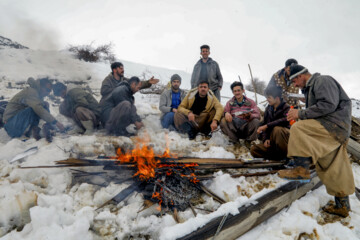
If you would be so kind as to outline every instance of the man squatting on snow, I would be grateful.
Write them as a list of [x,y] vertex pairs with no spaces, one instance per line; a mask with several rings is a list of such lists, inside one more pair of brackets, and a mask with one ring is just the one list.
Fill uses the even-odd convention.
[[41,138],[40,128],[38,126],[40,118],[46,122],[43,127],[43,135],[49,137],[49,130],[53,128],[52,125],[56,125],[61,131],[64,131],[64,126],[51,115],[49,109],[49,104],[42,99],[52,91],[52,82],[47,78],[43,78],[35,80],[29,77],[28,81],[29,87],[22,90],[13,97],[8,103],[3,116],[5,125],[3,125],[8,135],[13,138],[25,135],[29,137],[32,135],[37,140]]
[[[62,83],[58,82],[53,87],[53,91],[55,96],[59,96],[64,99],[59,108],[60,113],[74,120],[78,126],[82,128],[79,133],[84,133],[85,135],[90,135],[93,133],[94,129],[98,127],[101,114],[101,109],[96,99],[87,91],[80,88],[75,88],[68,90],[66,86]],[[83,130],[86,130],[85,133]]]
[[348,216],[350,210],[349,195],[355,192],[354,180],[351,166],[347,153],[347,145],[351,130],[351,101],[343,89],[337,81],[330,76],[322,75],[318,73],[312,74],[304,67],[300,65],[292,65],[290,71],[290,78],[294,85],[303,89],[305,94],[306,102],[306,109],[301,110],[295,109],[290,109],[287,118],[288,121],[293,120],[301,120],[292,125],[290,132],[290,136],[288,146],[288,157],[294,159],[295,164],[295,168],[290,170],[283,170],[279,171],[279,176],[288,179],[310,179],[309,167],[312,162],[315,165],[317,174],[325,186],[328,194],[335,196],[335,205],[328,205],[323,208],[324,211],[344,217]]
[[249,149],[251,141],[257,140],[257,135],[256,130],[260,123],[260,112],[255,102],[251,99],[244,96],[245,90],[242,83],[238,81],[236,81],[231,84],[231,89],[234,95],[226,104],[224,111],[224,118],[222,118],[220,125],[222,132],[229,137],[231,142],[238,143],[238,139],[245,139],[245,144]]
[[266,88],[265,93],[268,103],[268,105],[265,110],[264,117],[263,121],[257,129],[257,133],[262,141],[262,143],[258,144],[252,146],[250,150],[252,156],[256,158],[262,158],[276,160],[282,160],[286,158],[288,150],[288,141],[290,133],[290,125],[287,119],[287,114],[290,108],[290,106],[286,103],[282,97],[282,89],[276,86]]
[[217,128],[223,113],[223,107],[218,100],[214,94],[209,88],[209,84],[206,80],[202,80],[204,81],[199,82],[198,87],[193,89],[186,95],[184,99],[178,107],[178,111],[174,114],[174,122],[176,127],[180,132],[187,133],[190,139],[194,139],[199,131],[207,135],[212,131],[216,130]]
[[161,119],[161,124],[163,128],[167,128],[172,131],[175,130],[174,120],[174,116],[177,111],[178,107],[183,99],[184,99],[186,94],[184,90],[180,89],[181,82],[181,78],[178,74],[174,74],[173,76],[172,74],[170,81],[171,87],[170,89],[166,89],[161,95],[159,103],[159,109],[162,113]]

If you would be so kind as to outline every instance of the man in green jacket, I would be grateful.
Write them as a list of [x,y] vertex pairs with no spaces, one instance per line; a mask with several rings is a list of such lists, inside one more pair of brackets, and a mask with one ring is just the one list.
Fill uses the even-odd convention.
[[59,82],[54,85],[53,90],[55,96],[61,96],[64,100],[60,106],[60,113],[64,115],[73,119],[82,129],[86,130],[84,134],[89,135],[93,133],[94,129],[98,126],[101,114],[101,109],[96,99],[88,92],[80,88],[75,88],[68,90],[66,86],[62,83]]
[[[29,77],[28,82],[29,86],[18,93],[10,100],[5,110],[3,118],[5,123],[4,127],[9,136],[13,138],[24,135],[30,136],[31,133],[35,139],[40,139],[40,129],[38,126],[40,118],[47,122],[43,129],[46,130],[45,136],[48,136],[48,131],[54,124],[62,131],[64,131],[64,126],[53,117],[50,113],[48,103],[44,101],[44,97],[49,95],[52,89],[52,84],[48,78],[44,78],[35,80]],[[50,141],[50,139],[46,138]]]

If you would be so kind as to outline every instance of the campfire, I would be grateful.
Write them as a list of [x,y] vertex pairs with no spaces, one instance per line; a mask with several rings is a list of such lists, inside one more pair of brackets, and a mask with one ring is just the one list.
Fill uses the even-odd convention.
[[156,155],[152,147],[150,147],[145,143],[138,143],[135,148],[124,153],[119,147],[117,153],[116,162],[119,166],[131,164],[136,168],[136,172],[133,176],[136,181],[140,182],[144,189],[143,193],[145,198],[150,200],[155,201],[159,204],[159,209],[160,211],[162,206],[172,210],[175,209],[184,210],[189,206],[191,199],[200,197],[200,191],[197,185],[199,181],[196,177],[194,167],[200,166],[196,163],[186,163],[176,162],[177,156],[170,153],[169,148],[161,155]]

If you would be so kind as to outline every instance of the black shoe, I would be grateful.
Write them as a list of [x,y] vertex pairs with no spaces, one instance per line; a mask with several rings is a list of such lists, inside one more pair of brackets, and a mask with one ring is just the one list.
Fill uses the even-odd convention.
[[54,130],[54,127],[49,123],[45,123],[43,126],[42,130],[43,132],[44,137],[45,135],[46,141],[48,141],[49,143],[52,142],[53,138],[53,135],[52,130]]
[[328,213],[337,215],[342,217],[346,217],[349,215],[349,211],[352,209],[350,207],[349,196],[344,196],[346,197],[335,197],[335,204],[330,204],[330,203],[323,207],[323,210]]
[[296,167],[300,166],[306,168],[304,169],[309,169],[312,162],[312,158],[310,157],[294,157],[294,167]]
[[37,141],[41,139],[40,133],[41,129],[37,126],[33,126],[31,130],[32,132],[32,137],[36,139]]

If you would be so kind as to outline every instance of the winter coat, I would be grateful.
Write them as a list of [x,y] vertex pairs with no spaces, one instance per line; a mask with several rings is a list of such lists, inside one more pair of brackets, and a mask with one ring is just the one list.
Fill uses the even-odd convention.
[[351,131],[351,117],[352,105],[351,101],[339,83],[335,79],[330,76],[322,75],[315,72],[307,82],[304,90],[306,102],[306,109],[302,110],[299,110],[299,119],[314,119],[319,121],[331,135],[335,137],[340,143],[344,143],[349,138]]
[[[103,80],[100,92],[102,96],[101,102],[108,96],[109,96],[114,89],[118,86],[121,85],[119,84],[125,80],[128,81],[129,79],[125,77],[121,77],[121,79],[120,80],[116,80],[112,72]],[[151,84],[148,82],[150,81],[141,81],[141,89],[147,88],[151,87]]]
[[[112,92],[104,101],[100,103],[101,109],[101,117],[103,124],[106,124],[110,116],[110,113],[113,108],[123,101],[129,101],[133,106],[135,101],[133,94],[135,93],[133,93],[129,84],[127,81],[122,81],[119,86],[115,88]],[[133,118],[133,122],[137,122],[135,121],[141,122],[141,119],[137,114],[134,120]]]
[[3,116],[4,122],[6,122],[18,113],[30,106],[37,116],[42,119],[48,123],[56,123],[56,119],[49,113],[49,111],[44,108],[45,104],[44,100],[40,95],[40,80],[29,80],[28,82],[30,86],[22,90],[13,97],[8,103]]
[[[207,95],[207,103],[204,110],[203,109],[203,113],[208,113],[213,109],[217,110],[213,119],[218,121],[219,123],[222,116],[224,110],[223,107],[215,96],[213,92],[209,91]],[[193,88],[195,89],[190,90],[181,103],[178,108],[178,112],[180,112],[186,115],[187,116],[188,115],[193,104],[195,100],[195,96],[198,92],[198,88]]]
[[[162,119],[166,112],[167,113],[171,111],[172,97],[172,90],[171,89],[165,90],[161,95],[159,105],[159,109],[162,113],[162,115],[161,117]],[[180,89],[179,88],[181,101],[185,98],[186,94],[184,90]]]
[[280,104],[274,112],[274,107],[269,105],[266,107],[264,115],[264,119],[260,126],[265,125],[267,125],[267,129],[263,132],[261,136],[263,141],[270,139],[270,136],[272,131],[274,127],[278,126],[288,128],[290,128],[290,124],[287,120],[287,114],[290,108],[290,106],[284,101],[280,103]]
[[[212,90],[216,90],[223,85],[223,79],[218,63],[210,58],[209,57],[206,63],[206,64],[208,76],[209,88]],[[191,82],[191,86],[192,88],[196,88],[198,86],[198,82],[200,77],[201,69],[201,63],[202,59],[200,59],[195,65],[192,73]]]
[[288,98],[288,93],[299,93],[299,88],[295,87],[293,83],[287,78],[285,73],[285,69],[283,68],[274,74],[270,80],[266,89],[272,88],[273,87],[277,87],[281,88],[282,92],[282,97],[286,103],[287,102],[290,106],[298,106],[298,100]]
[[92,96],[92,94],[80,88],[74,88],[72,89],[67,91],[66,95],[64,99],[64,108],[63,110],[67,113],[63,115],[70,116],[72,116],[75,112],[77,107],[83,107],[88,109],[92,111],[97,117],[101,117],[101,109],[99,104],[96,99]]
[[[245,96],[242,97],[245,99],[245,103],[241,106],[240,106],[236,103],[236,99],[234,95],[226,104],[224,109],[224,113],[229,113],[234,117],[241,118],[239,119],[249,120],[249,121],[256,118],[256,119],[260,119],[260,112],[255,102],[249,98],[248,98]],[[245,119],[243,115],[237,115],[236,113],[247,111],[251,110],[252,108],[252,112],[250,118],[246,119]]]

